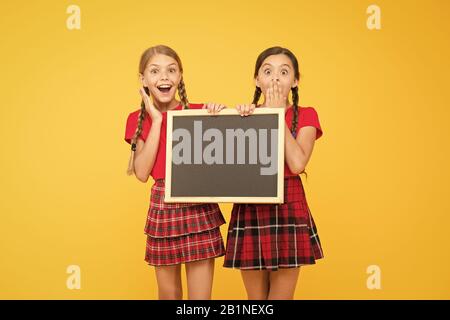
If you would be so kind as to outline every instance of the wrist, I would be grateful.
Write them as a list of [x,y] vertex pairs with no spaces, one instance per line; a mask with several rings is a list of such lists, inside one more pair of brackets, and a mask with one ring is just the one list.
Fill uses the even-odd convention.
[[158,125],[162,124],[162,115],[161,117],[153,118],[152,119],[152,124],[156,124],[156,125],[160,124]]

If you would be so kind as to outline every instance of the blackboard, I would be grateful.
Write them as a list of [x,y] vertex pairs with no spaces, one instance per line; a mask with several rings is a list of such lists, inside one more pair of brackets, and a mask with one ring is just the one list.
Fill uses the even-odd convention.
[[216,115],[211,115],[204,109],[173,111],[168,111],[167,118],[166,174],[165,197],[165,202],[189,202],[198,203],[221,202],[244,203],[282,203],[284,187],[284,146],[285,120],[283,108],[257,108],[251,116],[241,117],[235,109],[225,109]]

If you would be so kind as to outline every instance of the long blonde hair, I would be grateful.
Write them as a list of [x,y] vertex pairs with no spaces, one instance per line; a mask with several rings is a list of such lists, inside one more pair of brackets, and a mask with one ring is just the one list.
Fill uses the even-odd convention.
[[[177,63],[181,74],[183,74],[183,69],[181,61],[177,53],[171,48],[167,46],[163,45],[158,45],[149,48],[144,51],[141,56],[139,64],[139,73],[143,75],[148,62],[154,55],[158,54],[162,54],[170,57],[174,59]],[[145,104],[143,100],[141,100],[141,107],[140,112],[138,117],[137,126],[136,130],[131,140],[131,153],[128,165],[127,174],[131,175],[135,173],[134,168],[134,154],[135,156],[137,138],[141,135],[143,126],[143,122],[145,117],[146,112],[145,108]],[[185,86],[182,76],[180,82],[178,86],[178,93],[183,109],[189,109],[189,103],[187,97]],[[144,86],[144,89],[150,97],[150,92],[148,88]]]

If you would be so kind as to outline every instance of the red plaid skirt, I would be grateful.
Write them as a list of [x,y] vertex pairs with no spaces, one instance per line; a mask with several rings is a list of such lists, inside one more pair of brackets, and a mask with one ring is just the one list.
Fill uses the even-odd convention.
[[164,179],[157,179],[152,187],[151,192],[150,206],[148,212],[144,232],[147,236],[145,260],[149,265],[157,266],[178,264],[222,256],[225,254],[224,242],[220,232],[220,225],[224,224],[225,220],[219,207],[217,204],[190,203],[164,203]]
[[266,204],[234,204],[229,224],[224,267],[250,270],[254,269],[261,270],[266,269],[275,271],[279,268],[292,268],[310,264],[315,264],[315,260],[320,259],[324,257],[316,226],[308,206],[300,176],[285,177],[284,186],[284,203],[276,205]]

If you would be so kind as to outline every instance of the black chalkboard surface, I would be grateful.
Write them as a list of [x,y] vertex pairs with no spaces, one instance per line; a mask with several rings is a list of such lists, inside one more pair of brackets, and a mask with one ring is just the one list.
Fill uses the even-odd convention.
[[257,108],[251,116],[241,117],[235,109],[225,109],[216,115],[211,115],[204,109],[173,111],[168,111],[167,118],[167,132],[165,202],[183,202],[204,203],[213,202],[254,203],[282,203],[284,187],[284,139],[285,121],[283,108]]

